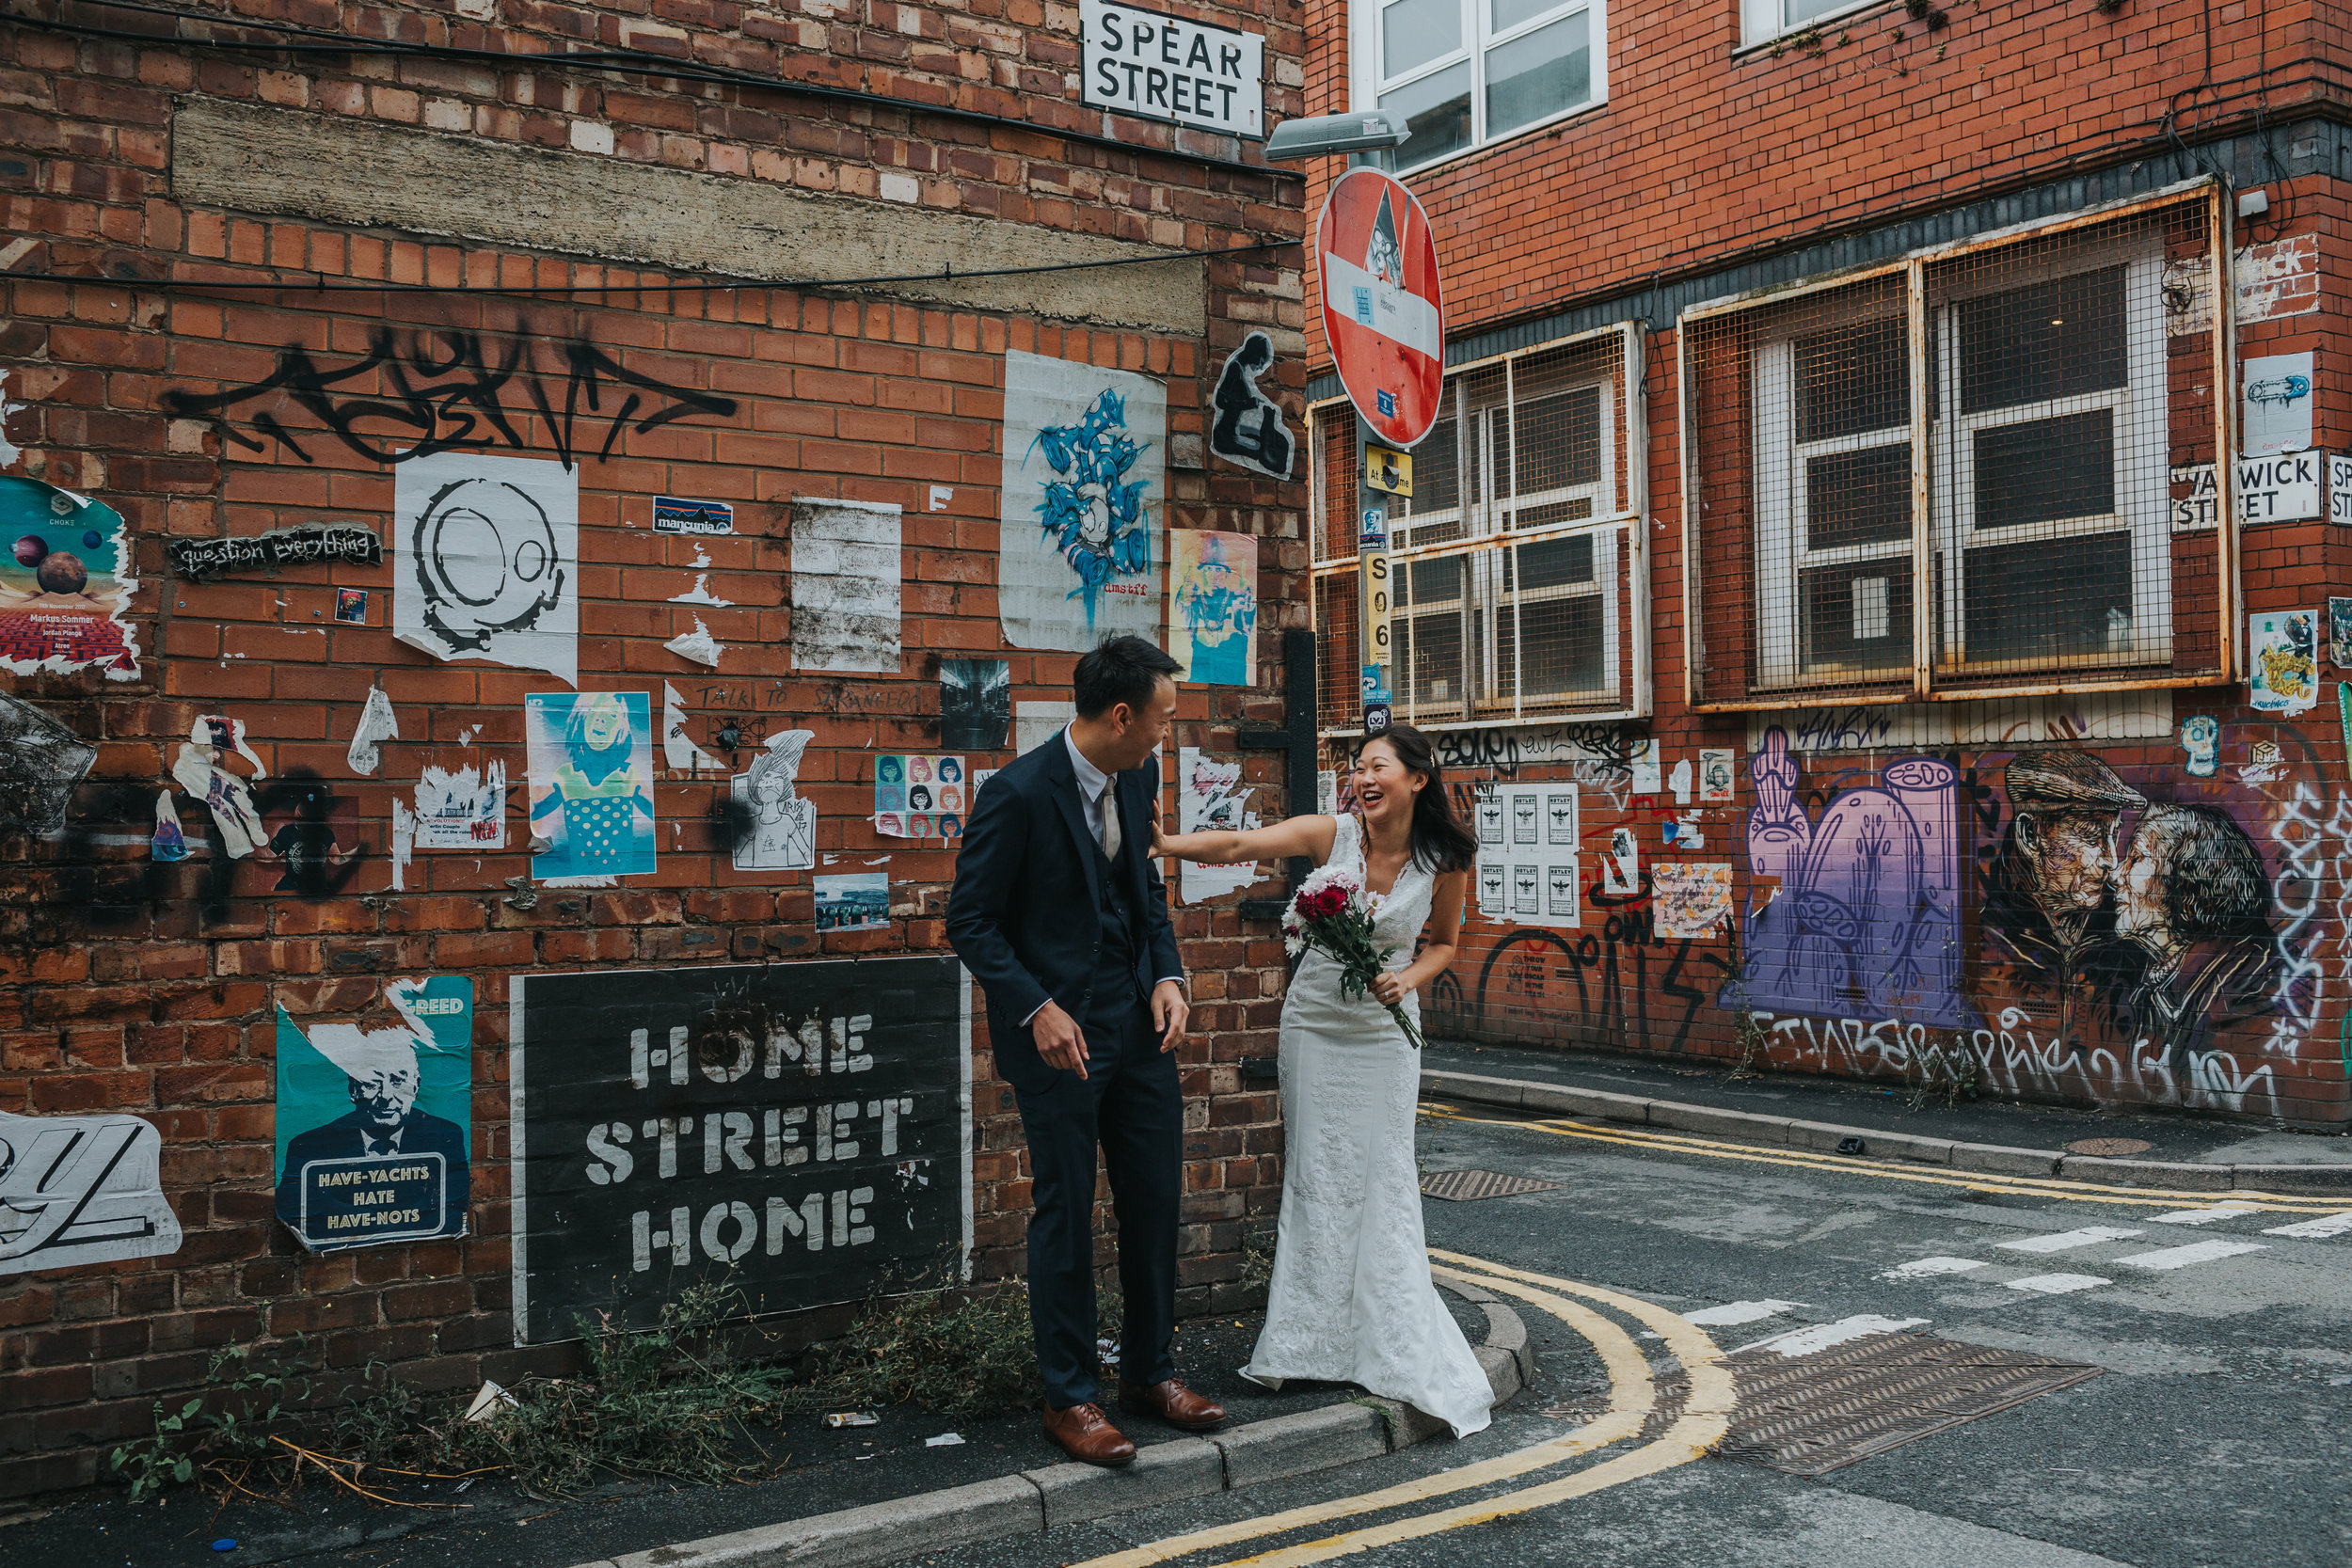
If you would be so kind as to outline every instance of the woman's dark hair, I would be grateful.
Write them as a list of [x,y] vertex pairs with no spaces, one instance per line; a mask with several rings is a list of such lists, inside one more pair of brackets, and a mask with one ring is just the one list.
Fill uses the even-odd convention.
[[1368,738],[1359,750],[1359,756],[1373,744],[1387,743],[1401,765],[1427,781],[1417,798],[1409,831],[1409,848],[1414,861],[1438,873],[1465,872],[1472,868],[1477,849],[1476,837],[1453,813],[1440,765],[1427,737],[1410,725],[1392,723],[1384,731]]
[[1160,678],[1175,676],[1183,668],[1178,661],[1155,644],[1138,636],[1125,635],[1106,639],[1080,658],[1073,674],[1074,709],[1079,717],[1092,719],[1123,702],[1139,717],[1151,703]]

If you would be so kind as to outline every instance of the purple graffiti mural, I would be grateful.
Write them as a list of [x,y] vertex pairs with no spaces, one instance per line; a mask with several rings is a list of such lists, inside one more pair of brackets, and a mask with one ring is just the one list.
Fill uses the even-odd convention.
[[1885,766],[1876,784],[1841,789],[1813,821],[1795,797],[1800,769],[1782,729],[1773,727],[1749,766],[1756,802],[1748,816],[1745,851],[1755,883],[1744,923],[1744,958],[1740,978],[1724,994],[1724,1005],[1826,1016],[1899,1017],[1959,1028],[1973,1025],[1976,1015],[1962,994],[1963,934],[1960,897],[1963,874],[1955,769],[1931,756],[1907,756]]

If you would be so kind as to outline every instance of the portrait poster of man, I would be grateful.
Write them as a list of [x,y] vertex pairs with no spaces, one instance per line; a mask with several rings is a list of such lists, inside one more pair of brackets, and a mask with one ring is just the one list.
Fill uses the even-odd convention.
[[469,1194],[472,981],[459,975],[390,982],[383,998],[390,1020],[296,1024],[281,1005],[277,1028],[277,1213],[309,1250],[318,1252],[467,1234]]

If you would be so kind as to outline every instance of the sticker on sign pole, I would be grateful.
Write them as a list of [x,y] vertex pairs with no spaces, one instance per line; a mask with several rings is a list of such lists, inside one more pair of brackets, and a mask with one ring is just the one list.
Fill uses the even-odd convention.
[[1411,448],[1429,432],[1441,404],[1444,350],[1443,308],[1433,233],[1426,213],[1406,186],[1378,169],[1356,168],[1344,173],[1332,188],[1318,225],[1318,261],[1325,329],[1340,376],[1358,412],[1379,438],[1394,448]]

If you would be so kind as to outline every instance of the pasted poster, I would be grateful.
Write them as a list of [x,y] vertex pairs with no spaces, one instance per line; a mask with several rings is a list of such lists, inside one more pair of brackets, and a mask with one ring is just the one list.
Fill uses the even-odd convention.
[[2243,360],[2242,452],[2246,457],[2303,451],[2313,445],[2314,355],[2308,351],[2296,354],[2251,357]]
[[1735,752],[1729,749],[1702,749],[1699,752],[1699,800],[1703,802],[1727,802],[1734,799],[1735,789],[1734,777]]
[[416,850],[497,850],[505,847],[505,800],[508,779],[504,760],[492,760],[485,772],[468,765],[451,772],[430,765],[423,768],[415,792],[416,807],[413,846]]
[[998,751],[1005,746],[1011,717],[1011,684],[1009,663],[1001,659],[954,658],[942,660],[940,671],[942,746],[970,751]]
[[581,1321],[649,1327],[680,1290],[707,1279],[740,1292],[745,1313],[769,1313],[900,1292],[926,1279],[961,1278],[971,1242],[969,985],[954,958],[915,958],[515,976],[512,985],[514,1310],[516,1340],[537,1344],[578,1337]]
[[1173,529],[1169,533],[1168,651],[1179,663],[1178,680],[1204,684],[1256,685],[1258,540],[1247,534]]
[[1025,755],[1038,746],[1057,737],[1075,718],[1074,703],[1066,701],[1025,701],[1015,704],[1014,711],[1015,752]]
[[1724,929],[1730,911],[1731,867],[1728,863],[1683,863],[1660,861],[1651,869],[1655,931],[1661,938],[1693,939],[1714,936]]
[[479,658],[516,668],[540,670],[576,686],[579,627],[578,470],[561,463],[444,451],[401,462],[395,468],[393,636],[437,658]]
[[45,835],[64,829],[70,797],[94,763],[98,751],[45,711],[0,692],[0,830]]
[[816,808],[814,802],[796,796],[797,768],[815,732],[792,729],[768,736],[765,752],[752,762],[747,772],[730,779],[730,796],[736,820],[731,862],[736,870],[809,869],[815,865]]
[[882,929],[889,926],[889,884],[886,871],[819,875],[813,879],[816,928],[819,931]]
[[2258,711],[2297,715],[2312,708],[2317,701],[2316,619],[2313,611],[2298,610],[2249,615],[2249,678],[2250,705]]
[[[1241,762],[1216,759],[1192,747],[1180,748],[1178,772],[1179,832],[1242,832],[1261,826],[1259,815],[1247,807],[1251,791],[1241,784]],[[1180,861],[1180,897],[1184,903],[1195,903],[1242,891],[1261,879],[1258,862],[1212,865]]]
[[0,1111],[0,1275],[171,1255],[182,1245],[182,1229],[159,1185],[160,1134],[152,1124],[131,1115],[24,1117]]
[[1574,781],[1556,781],[1528,785],[1481,785],[1471,816],[1477,842],[1475,891],[1480,914],[1515,924],[1572,927],[1581,925],[1579,798]]
[[901,657],[901,510],[898,505],[804,498],[793,503],[791,530],[792,654],[794,669],[852,673],[898,673]]
[[384,1028],[342,1022],[297,1025],[281,1004],[277,1012],[277,1214],[309,1250],[324,1253],[365,1245],[461,1236],[467,1231],[470,1185],[472,980],[463,976],[434,976],[387,984],[383,999],[397,1020]]
[[0,475],[0,530],[12,546],[0,560],[0,668],[18,674],[66,673],[97,666],[109,680],[135,680],[139,674],[135,629],[127,618],[136,586],[123,518],[110,507],[46,483],[16,475]]
[[650,874],[657,866],[649,698],[645,692],[528,694],[525,699],[534,879],[558,885],[578,880]]
[[888,837],[960,839],[968,814],[970,787],[965,759],[961,756],[888,753],[876,757],[874,824],[878,833]]
[[1166,391],[1161,383],[1140,375],[1009,350],[1006,362],[1000,515],[999,600],[1004,635],[1013,647],[1083,652],[1113,633],[1154,638],[1161,607],[1157,520],[1165,499]]

